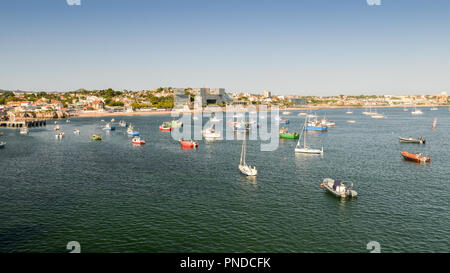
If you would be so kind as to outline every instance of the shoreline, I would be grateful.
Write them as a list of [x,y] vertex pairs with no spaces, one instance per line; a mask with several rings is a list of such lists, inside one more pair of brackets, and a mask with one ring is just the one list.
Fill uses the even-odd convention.
[[[393,106],[317,106],[295,107],[283,109],[279,109],[279,111],[294,111],[298,110],[303,111],[312,110],[335,109],[352,109],[383,108],[421,108],[436,107],[440,108],[442,107],[446,107],[450,109],[450,105],[423,105],[419,106],[403,105],[397,105]],[[167,110],[163,111],[159,111],[125,112],[102,112],[84,113],[80,113],[76,115],[70,116],[70,118],[78,118],[101,117],[106,117],[129,116],[140,116],[163,115],[168,115],[172,114],[172,110]],[[199,112],[192,110],[184,111],[176,112],[180,114],[189,113],[193,114]],[[225,108],[222,108],[222,112],[227,112]],[[204,113],[208,113],[211,111],[201,111]],[[256,110],[259,111],[259,109]]]

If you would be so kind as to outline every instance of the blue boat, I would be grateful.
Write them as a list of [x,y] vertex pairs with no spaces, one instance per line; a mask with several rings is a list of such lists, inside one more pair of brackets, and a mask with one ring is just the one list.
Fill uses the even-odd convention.
[[282,124],[289,124],[289,120],[279,120],[279,123]]
[[112,126],[108,123],[107,123],[104,128],[104,130],[114,130],[117,128],[114,126]]
[[128,132],[128,135],[133,136],[139,136],[140,134],[140,133],[136,131],[131,131],[133,132]]
[[307,125],[305,128],[305,130],[311,130],[320,131],[324,131],[328,130],[328,127],[327,126],[315,125]]
[[0,149],[4,148],[6,144],[5,142],[0,142]]

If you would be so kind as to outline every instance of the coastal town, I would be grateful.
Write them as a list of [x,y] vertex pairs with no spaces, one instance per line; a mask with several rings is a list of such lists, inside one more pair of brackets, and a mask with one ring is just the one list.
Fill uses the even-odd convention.
[[313,107],[318,108],[334,108],[373,107],[450,106],[450,99],[446,92],[433,95],[366,95],[352,96],[348,95],[330,96],[310,96],[278,95],[268,91],[257,93],[233,92],[226,92],[224,88],[183,88],[162,87],[152,90],[128,91],[118,91],[111,89],[89,91],[84,89],[68,92],[43,92],[21,91],[8,91],[0,90],[0,120],[46,119],[61,118],[76,116],[105,115],[109,113],[127,113],[166,112],[171,110],[188,111],[198,107],[205,107],[209,105],[214,105],[223,107],[229,105],[238,105],[242,106],[255,105],[279,106],[281,108],[290,108],[301,109]]

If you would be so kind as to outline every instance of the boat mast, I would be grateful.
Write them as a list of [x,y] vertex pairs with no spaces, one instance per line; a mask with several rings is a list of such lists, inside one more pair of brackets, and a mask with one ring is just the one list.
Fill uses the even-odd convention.
[[243,165],[243,162],[245,165],[245,154],[246,148],[245,150],[246,142],[246,135],[244,132],[244,138],[241,151],[240,165]]

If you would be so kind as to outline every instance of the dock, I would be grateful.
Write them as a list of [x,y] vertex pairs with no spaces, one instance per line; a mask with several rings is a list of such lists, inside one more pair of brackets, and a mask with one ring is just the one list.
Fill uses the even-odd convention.
[[15,128],[30,127],[28,128],[35,127],[39,127],[46,126],[46,120],[22,120],[18,121],[0,121],[0,127]]

